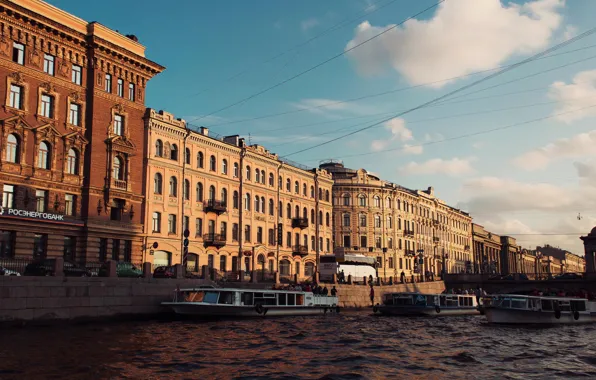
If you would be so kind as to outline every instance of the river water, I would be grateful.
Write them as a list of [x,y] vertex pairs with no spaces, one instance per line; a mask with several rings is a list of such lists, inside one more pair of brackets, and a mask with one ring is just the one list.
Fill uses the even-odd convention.
[[97,379],[118,378],[141,379],[229,379],[242,378],[265,379],[376,379],[399,378],[508,379],[589,377],[596,378],[596,325],[567,326],[544,328],[501,327],[488,325],[482,316],[459,317],[411,318],[373,316],[370,311],[345,312],[337,315],[218,321],[148,321],[53,327],[35,327],[0,330],[0,379]]

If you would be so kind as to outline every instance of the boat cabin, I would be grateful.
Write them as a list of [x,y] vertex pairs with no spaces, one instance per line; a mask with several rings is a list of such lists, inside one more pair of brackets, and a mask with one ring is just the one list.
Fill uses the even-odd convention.
[[402,306],[418,306],[422,307],[431,306],[439,306],[442,308],[452,308],[473,307],[477,306],[475,295],[445,294],[430,294],[408,293],[389,293],[384,295],[383,300],[383,305]]
[[253,306],[257,305],[268,306],[310,306],[327,305],[331,306],[337,304],[337,297],[318,295],[308,292],[276,290],[227,289],[205,288],[199,288],[197,289],[181,289],[176,295],[174,302],[180,302],[237,306]]
[[519,295],[496,295],[498,296],[486,297],[484,300],[484,305],[497,308],[542,311],[549,311],[551,312],[556,310],[563,311],[578,311],[580,312],[589,310],[588,299],[572,298],[550,297],[527,296]]

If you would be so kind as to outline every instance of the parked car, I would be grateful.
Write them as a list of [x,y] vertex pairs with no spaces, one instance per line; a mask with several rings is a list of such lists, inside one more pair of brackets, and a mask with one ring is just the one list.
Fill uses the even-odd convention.
[[[24,276],[53,276],[55,275],[54,271],[56,259],[41,259],[27,265],[24,272]],[[64,276],[73,277],[91,277],[91,272],[87,268],[69,260],[64,260],[63,272]]]
[[0,266],[0,276],[20,276],[20,273],[16,271]]
[[[133,264],[129,262],[116,262],[116,273],[118,277],[127,277],[138,278],[143,277],[143,272]],[[108,263],[104,263],[100,268],[98,272],[99,277],[108,277]]]
[[175,276],[174,272],[174,268],[171,266],[161,266],[154,269],[153,276],[155,278],[174,278]]
[[554,280],[567,280],[576,279],[580,279],[583,277],[579,274],[575,273],[562,273],[564,274],[560,274],[554,277]]

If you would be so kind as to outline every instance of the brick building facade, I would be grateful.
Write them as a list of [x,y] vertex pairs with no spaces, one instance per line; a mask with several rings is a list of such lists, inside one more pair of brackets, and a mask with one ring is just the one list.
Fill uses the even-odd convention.
[[5,257],[49,257],[62,256],[80,261],[95,261],[107,257],[131,259],[135,253],[140,256],[142,240],[141,209],[143,202],[143,133],[144,93],[147,82],[164,68],[144,58],[144,47],[132,36],[124,36],[96,23],[89,23],[39,0],[0,0],[0,93],[4,95],[3,105],[0,109],[0,159],[3,200],[0,215],[0,256]]

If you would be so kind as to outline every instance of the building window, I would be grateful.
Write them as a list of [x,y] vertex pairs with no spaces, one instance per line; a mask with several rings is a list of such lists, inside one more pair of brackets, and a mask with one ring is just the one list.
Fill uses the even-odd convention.
[[[303,184],[303,196],[305,196],[306,198],[307,194],[307,185],[305,184]],[[314,194],[314,189],[313,191],[313,196]]]
[[53,56],[48,54],[44,54],[44,72],[48,74],[53,76],[54,74],[54,58]]
[[245,180],[250,181],[251,179],[251,170],[250,166],[247,166],[246,169],[246,176]]
[[350,214],[343,214],[343,226],[348,227],[350,226]]
[[73,103],[70,104],[69,117],[69,122],[71,125],[78,126],[80,125],[80,112],[81,106],[77,104]]
[[46,211],[47,197],[47,191],[43,190],[36,190],[36,211],[39,212],[44,212]]
[[132,241],[130,240],[125,240],[124,243],[124,256],[123,261],[125,262],[129,262],[130,264],[132,257]]
[[362,248],[366,248],[368,244],[367,243],[367,236],[361,236],[360,239],[360,247]]
[[264,184],[265,184],[265,171],[263,170],[261,170],[261,183]]
[[120,78],[118,78],[117,81],[117,95],[121,97],[123,97],[123,80]]
[[170,159],[176,161],[178,160],[178,148],[176,144],[172,144],[170,150]]
[[359,206],[366,206],[366,199],[364,195],[361,195],[357,198],[359,198]]
[[260,213],[260,200],[258,196],[255,196],[255,201],[254,199],[255,204],[254,207],[254,211],[258,213],[259,211]]
[[184,215],[183,220],[182,232],[189,230],[190,218],[189,216],[185,216]]
[[330,201],[330,195],[329,190],[325,190],[325,201],[328,202]]
[[191,152],[189,148],[186,148],[185,151],[185,164],[191,165]]
[[250,225],[245,225],[245,234],[244,241],[247,242],[251,242],[251,229]]
[[161,213],[157,212],[153,212],[152,223],[152,231],[157,233],[161,232]]
[[269,173],[269,186],[273,187],[274,185],[274,177],[273,173]]
[[5,208],[14,208],[14,195],[15,189],[14,185],[9,185],[5,184],[4,186],[3,184],[3,190],[2,207]]
[[330,240],[328,237],[326,240],[326,252],[330,252]]
[[382,237],[379,236],[375,237],[375,247],[377,248],[381,248],[382,246],[381,238]]
[[54,105],[54,98],[51,96],[44,94],[42,94],[41,99],[41,104],[40,115],[47,118],[51,118],[53,117],[54,109],[53,111]]
[[107,247],[108,239],[106,238],[100,238],[99,255],[99,261],[101,262],[105,262],[107,259]]
[[258,183],[260,183],[261,179],[260,178],[260,173],[259,169],[255,169],[255,181]]
[[286,247],[291,247],[292,241],[292,234],[291,232],[287,232],[286,237]]
[[291,180],[288,178],[287,177],[286,184],[286,191],[290,192],[291,190]]
[[16,109],[23,109],[22,95],[23,91],[23,87],[15,85],[11,85],[10,87],[9,102],[9,106]]
[[232,227],[232,240],[234,241],[238,241],[239,235],[238,237],[239,229],[239,225],[236,223],[234,223]]
[[233,194],[233,207],[234,209],[238,209],[239,207],[239,195],[237,191],[234,191]]
[[74,237],[65,236],[64,239],[64,247],[63,256],[65,260],[75,261],[76,243],[76,238]]
[[184,180],[183,195],[184,200],[190,200],[190,181],[186,179]]
[[274,214],[274,203],[273,199],[269,199],[269,215],[273,216]]
[[176,215],[172,214],[169,214],[168,217],[168,233],[173,234],[177,233],[176,232],[177,223],[176,222]]
[[216,171],[216,160],[215,156],[211,155],[210,158],[210,171]]
[[291,204],[288,203],[286,208],[287,218],[287,219],[291,219],[292,217],[292,215]]
[[42,141],[39,146],[38,153],[38,163],[37,167],[41,169],[50,169],[50,147],[48,143]]
[[351,240],[349,235],[344,235],[343,238],[343,246],[347,248],[351,247]]
[[375,215],[374,220],[374,227],[377,228],[381,228],[381,217],[379,215]]
[[177,181],[176,177],[172,177],[174,176],[170,177],[169,186],[169,195],[172,197],[177,197]]
[[268,232],[268,244],[272,246],[275,245],[275,236],[274,229],[269,229]]
[[227,240],[227,222],[221,222],[220,229],[220,233],[224,240]]
[[239,167],[238,163],[234,163],[234,169],[233,174],[234,178],[238,178],[239,174]]
[[198,152],[197,155],[197,167],[199,168],[203,168],[204,166],[204,154],[202,152]]
[[14,163],[18,163],[19,161],[20,156],[19,151],[19,139],[13,134],[9,134],[7,138],[6,151],[6,161]]
[[390,257],[388,258],[389,262],[388,260],[388,265],[389,269],[393,269],[394,267],[393,257]]
[[195,226],[196,230],[195,234],[196,236],[200,236],[202,235],[203,227],[203,219],[201,218],[196,218],[195,221]]
[[215,194],[215,188],[212,184],[209,188],[209,192],[208,197],[209,200],[214,200],[216,199]]
[[222,174],[227,175],[228,173],[228,163],[226,159],[225,159],[223,160],[222,161]]
[[77,65],[72,65],[71,78],[72,82],[78,85],[81,85],[82,81],[82,67]]
[[289,276],[290,274],[290,263],[289,261],[284,259],[285,260],[281,260],[279,264],[279,269],[280,275]]
[[222,188],[221,193],[221,201],[223,206],[227,206],[228,195],[227,190],[226,188]]
[[387,243],[389,249],[393,249],[393,240],[392,238],[388,238]]
[[128,97],[130,101],[135,101],[135,85],[133,83],[129,83],[129,90]]
[[112,239],[112,252],[111,259],[117,261],[119,261],[120,251],[120,240],[118,239]]
[[263,242],[263,228],[261,227],[257,227],[257,243],[262,244]]
[[350,196],[347,194],[346,193],[343,197],[343,205],[345,206],[349,206],[350,204]]
[[25,47],[22,43],[13,42],[13,49],[12,58],[13,62],[18,63],[16,64],[24,65]]
[[380,208],[381,206],[381,202],[379,197],[377,196],[376,196],[372,199],[374,199],[374,207]]
[[392,219],[391,215],[390,217],[389,215],[387,218],[387,227],[391,229],[392,227],[393,229]]
[[106,74],[105,79],[105,86],[104,88],[106,92],[111,93],[112,87],[112,77],[110,74]]
[[14,245],[16,234],[14,231],[0,231],[0,258],[14,258]]
[[114,116],[113,133],[116,135],[122,136],[123,132],[123,116],[116,114]]
[[125,201],[121,199],[116,199],[114,200],[115,206],[111,206],[110,212],[110,216],[111,220],[118,221],[122,219],[123,212],[125,205]]
[[122,159],[118,156],[114,158],[113,169],[113,175],[114,179],[119,180],[123,180],[124,175],[124,171]]
[[244,199],[244,210],[246,211],[250,211],[251,198],[249,193],[246,193]]
[[163,143],[162,141],[158,139],[155,143],[155,156],[160,157],[164,156],[163,155]]
[[326,216],[326,222],[325,222],[327,227],[331,226],[330,225],[330,215],[327,211]]
[[367,225],[367,223],[366,214],[360,214],[359,217],[359,223],[360,227],[366,227]]
[[76,215],[75,214],[75,205],[74,207],[75,196],[71,194],[66,194],[65,197],[65,215],[72,216]]
[[296,181],[295,182],[294,190],[295,194],[299,194],[299,183],[300,182]]
[[157,194],[162,194],[163,185],[162,176],[160,173],[156,173],[154,176],[154,193]]
[[48,235],[46,234],[36,234],[34,235],[33,258],[36,259],[45,259],[47,256],[47,239]]

